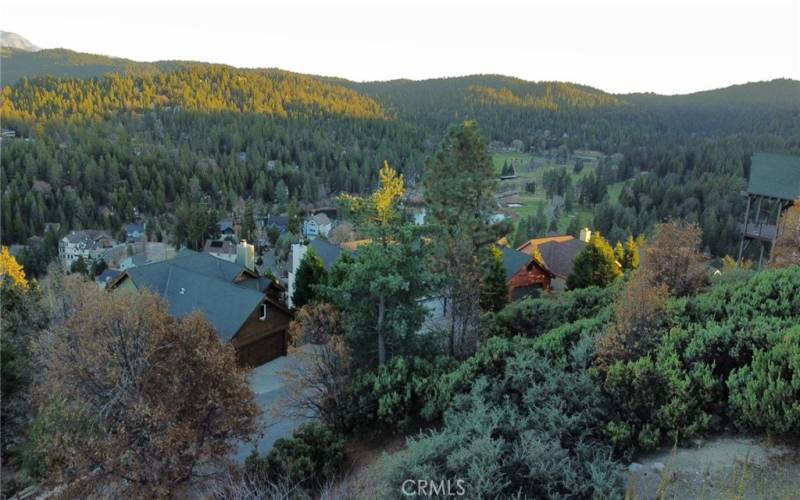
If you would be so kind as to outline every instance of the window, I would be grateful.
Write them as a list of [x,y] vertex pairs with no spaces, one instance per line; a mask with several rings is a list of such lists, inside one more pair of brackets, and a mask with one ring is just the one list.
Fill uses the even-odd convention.
[[259,318],[261,321],[266,320],[267,316],[267,304],[265,303],[263,304],[261,304],[261,314]]

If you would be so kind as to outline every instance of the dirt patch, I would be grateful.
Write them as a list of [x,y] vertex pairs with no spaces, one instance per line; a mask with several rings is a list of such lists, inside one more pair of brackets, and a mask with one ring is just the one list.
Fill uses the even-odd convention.
[[719,436],[704,442],[698,440],[694,442],[695,446],[661,450],[655,453],[642,456],[629,466],[628,492],[631,498],[647,499],[662,498],[692,498],[715,499],[741,498],[790,499],[800,498],[800,449],[796,443],[774,442],[767,437],[737,436]]
[[401,452],[405,449],[405,436],[380,436],[371,438],[350,438],[346,444],[346,452],[349,460],[348,471],[344,480],[348,485],[347,489],[351,493],[353,498],[360,499],[370,499],[379,498],[379,491],[381,484],[384,453],[390,455]]

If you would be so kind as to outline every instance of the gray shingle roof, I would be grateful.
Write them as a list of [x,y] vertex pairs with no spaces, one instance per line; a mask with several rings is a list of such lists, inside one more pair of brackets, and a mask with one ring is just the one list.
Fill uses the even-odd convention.
[[253,278],[246,280],[240,284],[233,284],[233,279],[242,272],[245,268],[208,255],[194,252],[186,252],[180,257],[126,270],[128,276],[138,288],[146,288],[167,299],[171,314],[178,317],[197,311],[203,313],[215,327],[223,340],[230,340],[264,298],[264,293],[260,292],[260,279]]
[[782,154],[764,153],[753,153],[749,179],[747,189],[749,193],[789,200],[797,199],[800,195],[800,156],[794,156]]
[[551,272],[560,277],[565,278],[571,274],[574,261],[577,256],[585,247],[586,243],[578,239],[572,239],[564,242],[558,242],[554,241],[541,244],[538,247],[544,264]]
[[523,266],[527,265],[531,260],[531,256],[522,252],[506,247],[502,247],[503,259],[503,263],[507,282],[511,280]]
[[326,270],[329,270],[341,256],[343,251],[340,247],[336,246],[321,238],[316,238],[309,243],[309,245],[314,251],[318,257],[322,260]]

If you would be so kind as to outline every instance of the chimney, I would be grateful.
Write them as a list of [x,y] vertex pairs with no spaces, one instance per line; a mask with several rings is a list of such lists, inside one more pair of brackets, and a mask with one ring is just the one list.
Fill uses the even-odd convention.
[[246,268],[251,271],[255,271],[255,250],[254,245],[248,244],[246,240],[241,240],[237,248],[237,255],[236,262],[237,264]]
[[579,236],[579,239],[584,242],[588,243],[590,241],[591,235],[591,230],[585,227],[585,228],[581,229]]

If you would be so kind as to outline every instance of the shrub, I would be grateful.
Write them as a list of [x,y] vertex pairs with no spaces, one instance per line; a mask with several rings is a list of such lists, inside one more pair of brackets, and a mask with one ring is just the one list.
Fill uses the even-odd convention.
[[730,405],[736,420],[741,426],[761,429],[777,433],[792,433],[796,434],[800,432],[800,326],[785,331],[780,341],[773,347],[767,350],[757,350],[754,354],[752,363],[733,371],[728,379]]
[[355,377],[348,392],[347,403],[347,427],[353,429],[364,429],[385,431],[407,430],[412,422],[419,417],[422,408],[427,400],[433,397],[438,377],[451,366],[452,360],[442,357],[433,362],[417,357],[401,357],[397,356],[376,370],[361,372]]
[[800,306],[797,291],[800,287],[800,268],[760,273],[745,282],[717,285],[707,292],[687,299],[671,299],[667,307],[671,330],[660,334],[659,345],[639,359],[612,365],[607,374],[604,387],[614,406],[615,417],[606,427],[606,433],[618,451],[658,445],[658,438],[672,442],[721,428],[730,416],[742,427],[784,433],[797,428],[797,410],[792,405],[797,399],[792,339],[800,316]]
[[667,290],[664,285],[656,286],[652,285],[647,275],[641,272],[636,272],[623,291],[614,301],[614,322],[604,335],[598,341],[598,360],[601,366],[607,366],[616,361],[636,359],[651,351],[658,342],[660,334],[665,324],[667,307]]
[[255,450],[245,461],[245,474],[255,483],[264,486],[270,484],[282,484],[299,485],[307,491],[315,491],[328,480],[333,479],[341,470],[345,462],[344,441],[323,424],[312,423],[299,428],[292,437],[277,440],[269,454],[264,457],[259,456]]
[[593,317],[612,302],[615,291],[611,289],[606,289],[594,287],[580,289],[564,292],[556,296],[548,296],[532,299],[526,299],[511,304],[498,313],[489,316],[489,328],[492,335],[497,336],[511,337],[516,336],[537,337],[556,327],[582,319]]
[[[471,390],[455,395],[445,414],[443,428],[409,440],[407,452],[390,457],[385,472],[390,494],[400,497],[400,485],[408,478],[461,478],[469,498],[502,498],[514,496],[536,498],[621,498],[623,482],[622,468],[611,457],[611,449],[597,441],[605,419],[603,398],[588,370],[569,371],[565,362],[552,362],[528,348],[518,350],[510,355],[499,374],[472,379]],[[506,346],[519,345],[511,341]]]

